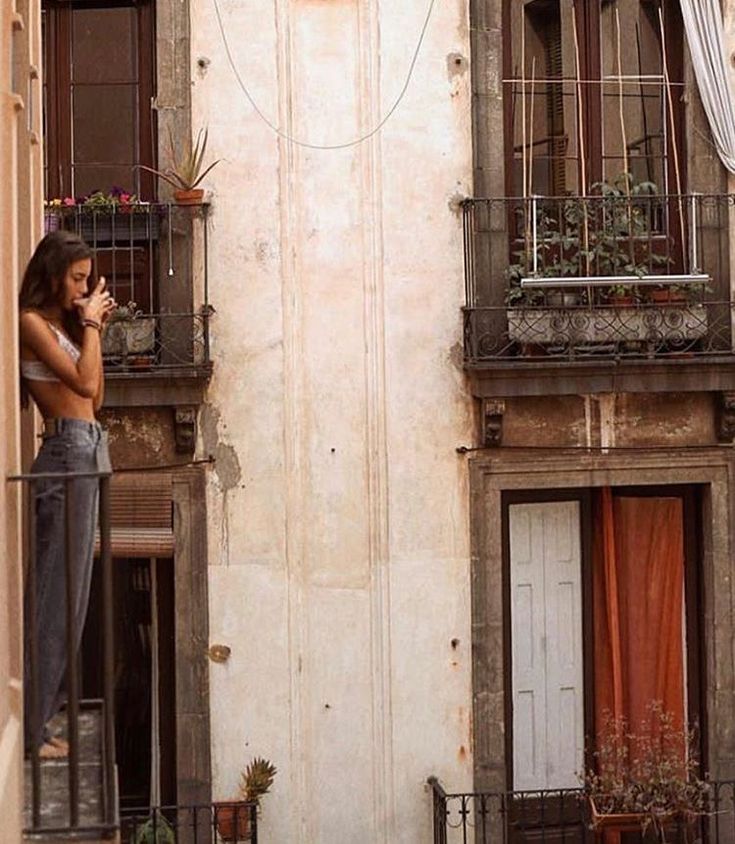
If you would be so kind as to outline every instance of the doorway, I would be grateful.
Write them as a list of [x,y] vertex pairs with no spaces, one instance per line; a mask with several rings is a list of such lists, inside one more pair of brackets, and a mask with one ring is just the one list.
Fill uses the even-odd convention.
[[[117,557],[113,560],[114,569],[115,659],[115,735],[121,809],[147,810],[151,806],[176,804],[176,745],[174,587],[173,559]],[[101,582],[99,567],[95,567],[81,653],[84,696],[88,698],[102,697]]]
[[503,495],[504,614],[506,678],[506,760],[508,789],[523,795],[511,803],[511,826],[516,840],[533,840],[537,829],[545,840],[584,841],[586,833],[580,811],[561,795],[580,786],[580,773],[592,765],[590,737],[599,735],[606,717],[624,718],[634,728],[656,700],[682,725],[697,726],[705,736],[701,698],[700,494],[697,487],[660,487],[623,487],[507,493]]

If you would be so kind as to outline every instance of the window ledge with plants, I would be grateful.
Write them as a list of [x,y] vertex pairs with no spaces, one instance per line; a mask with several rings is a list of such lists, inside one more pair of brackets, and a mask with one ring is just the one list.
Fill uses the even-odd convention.
[[592,196],[580,197],[468,200],[464,203],[466,302],[464,310],[465,361],[469,366],[527,360],[612,361],[733,356],[733,313],[727,266],[723,266],[729,218],[733,205],[733,196],[663,196],[653,184],[622,177],[614,185],[596,184]]
[[[107,404],[139,403],[125,382],[143,380],[149,385],[139,402],[148,404],[155,379],[167,381],[168,404],[197,404],[201,398],[202,386],[192,386],[193,381],[204,384],[211,375],[209,324],[214,311],[208,300],[208,221],[210,207],[199,184],[219,161],[205,165],[208,134],[204,128],[189,149],[177,150],[169,133],[169,167],[158,171],[140,164],[138,169],[150,171],[174,188],[172,202],[147,202],[121,186],[83,196],[47,199],[45,211],[46,231],[65,230],[78,234],[91,246],[94,258],[94,275],[106,277],[107,285],[119,305],[103,335],[103,357],[110,380]],[[172,375],[183,383],[182,389],[175,390],[170,386]],[[194,278],[194,272],[201,272],[202,278]]]

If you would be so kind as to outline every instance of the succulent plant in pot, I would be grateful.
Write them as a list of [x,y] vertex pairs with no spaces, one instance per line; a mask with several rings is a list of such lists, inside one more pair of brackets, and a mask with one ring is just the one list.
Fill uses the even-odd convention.
[[155,344],[156,322],[155,317],[147,315],[138,309],[137,304],[132,301],[115,309],[105,330],[102,339],[102,350],[105,357],[126,360],[133,356],[149,360],[154,352]]
[[238,799],[228,801],[222,801],[214,803],[216,825],[220,838],[224,841],[244,841],[251,839],[251,817],[259,810],[261,798],[269,792],[277,772],[276,768],[269,760],[259,757],[254,757],[241,774]]
[[208,137],[208,129],[200,129],[197,135],[195,143],[186,151],[182,153],[178,152],[170,128],[168,133],[170,166],[164,170],[160,170],[143,165],[137,165],[141,168],[158,176],[174,188],[174,198],[177,203],[183,205],[192,205],[201,204],[204,196],[204,190],[198,187],[201,182],[212,169],[219,163],[220,159],[216,160],[203,169]]
[[130,844],[175,844],[176,840],[176,835],[174,829],[162,814],[158,814],[150,817],[140,826],[136,826],[130,839]]

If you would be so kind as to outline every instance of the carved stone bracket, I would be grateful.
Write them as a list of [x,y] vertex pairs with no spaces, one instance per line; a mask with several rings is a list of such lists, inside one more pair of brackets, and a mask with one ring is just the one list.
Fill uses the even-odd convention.
[[197,436],[197,413],[196,408],[183,406],[174,408],[174,431],[176,452],[191,455],[195,452]]
[[504,400],[496,399],[484,399],[482,406],[482,443],[484,447],[488,448],[500,446],[502,443],[502,428],[503,418],[506,408]]
[[719,406],[717,436],[720,442],[732,443],[735,438],[735,392],[721,392],[719,395]]

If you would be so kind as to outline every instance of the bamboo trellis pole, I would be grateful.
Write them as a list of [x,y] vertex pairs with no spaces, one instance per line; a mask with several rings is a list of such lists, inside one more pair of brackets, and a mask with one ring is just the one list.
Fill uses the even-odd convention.
[[534,56],[532,62],[530,90],[530,109],[529,132],[528,165],[528,186],[529,196],[533,196],[533,152],[535,133],[535,83],[536,57]]
[[[577,5],[575,0],[572,5],[573,39],[574,37],[577,114],[578,153],[580,162],[581,195],[583,199],[582,206],[582,229],[586,274],[588,277],[591,273],[589,241],[589,224],[587,204],[584,200],[588,194],[586,152],[584,122],[584,114],[582,94],[581,61],[577,21]],[[588,304],[592,306],[592,290],[588,287],[587,294]]]
[[683,209],[681,172],[676,133],[676,126],[673,97],[671,88],[668,64],[666,35],[662,8],[659,6],[658,13],[661,37],[663,74],[668,106],[672,148],[678,201],[678,213],[680,225],[682,261],[686,253],[685,223]]

